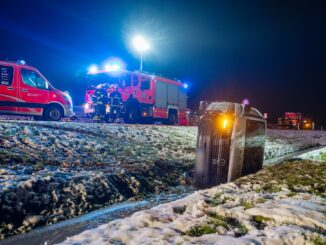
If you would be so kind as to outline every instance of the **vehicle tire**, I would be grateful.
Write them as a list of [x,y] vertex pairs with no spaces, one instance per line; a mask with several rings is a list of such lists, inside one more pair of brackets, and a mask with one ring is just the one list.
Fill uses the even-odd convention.
[[136,107],[132,107],[134,108],[127,108],[125,118],[125,122],[128,123],[139,123],[140,117],[139,113],[139,109]]
[[47,121],[60,121],[63,116],[63,112],[62,108],[56,105],[52,105],[48,107],[47,107],[45,111],[44,116]]
[[176,110],[169,110],[169,116],[168,114],[167,124],[169,125],[173,125],[177,124],[178,121],[177,112]]

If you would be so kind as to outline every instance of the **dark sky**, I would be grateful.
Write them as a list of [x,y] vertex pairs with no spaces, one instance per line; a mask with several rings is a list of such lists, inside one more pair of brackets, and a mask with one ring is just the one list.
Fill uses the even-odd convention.
[[138,69],[139,61],[137,56],[130,46],[132,36],[139,33],[148,37],[152,49],[144,56],[144,69],[153,72],[190,82],[189,100],[191,107],[197,107],[199,100],[231,100],[239,102],[245,97],[250,99],[252,105],[273,116],[281,115],[285,111],[296,111],[303,112],[326,124],[326,85],[326,7],[323,1],[200,1],[135,1],[95,1],[68,1],[32,0],[26,1],[0,0],[0,59],[18,60],[23,59],[40,70],[56,88],[69,91],[77,103],[82,103],[84,86],[82,78],[90,64],[100,64],[111,57],[119,57],[126,63],[128,70]]

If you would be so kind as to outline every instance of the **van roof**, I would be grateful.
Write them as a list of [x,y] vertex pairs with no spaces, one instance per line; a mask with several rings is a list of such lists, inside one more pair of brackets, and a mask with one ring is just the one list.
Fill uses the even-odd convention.
[[36,69],[32,66],[31,66],[24,64],[26,65],[20,64],[16,63],[18,62],[10,61],[6,61],[0,60],[0,64],[3,65],[8,65],[22,67]]

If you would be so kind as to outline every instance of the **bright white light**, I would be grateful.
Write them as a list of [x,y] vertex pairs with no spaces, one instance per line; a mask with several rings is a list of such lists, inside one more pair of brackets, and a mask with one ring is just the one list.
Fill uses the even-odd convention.
[[188,84],[184,83],[183,87],[186,89],[188,88]]
[[116,64],[110,65],[112,64],[108,64],[106,65],[105,66],[105,71],[117,71],[121,69],[120,65]]
[[120,70],[120,66],[118,64],[114,64],[111,66],[111,70],[114,71]]
[[89,72],[90,73],[96,73],[98,71],[98,67],[96,65],[92,65],[91,67],[90,65]]
[[133,43],[136,49],[141,52],[147,51],[150,47],[149,43],[144,39],[145,38],[141,36],[137,36],[133,39]]
[[111,69],[112,69],[110,64],[106,64],[104,67],[106,71],[111,71]]

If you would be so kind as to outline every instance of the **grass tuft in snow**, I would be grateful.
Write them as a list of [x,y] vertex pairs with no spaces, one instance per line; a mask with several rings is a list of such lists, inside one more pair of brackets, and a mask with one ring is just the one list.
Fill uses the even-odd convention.
[[216,231],[213,225],[199,225],[195,226],[188,231],[187,230],[186,235],[194,237],[199,237],[206,234],[211,234],[216,232]]
[[177,206],[173,207],[173,212],[177,214],[183,214],[184,213],[186,209],[186,205],[182,205],[184,206]]
[[257,216],[253,216],[252,219],[253,223],[258,229],[263,230],[266,226],[266,222],[273,220],[270,218],[259,215]]
[[282,191],[282,188],[278,185],[267,183],[269,184],[264,185],[263,190],[267,192],[274,193],[276,193]]
[[320,157],[321,161],[326,162],[326,153],[320,153]]
[[186,235],[198,237],[207,234],[218,233],[222,232],[224,233],[231,230],[234,232],[234,236],[237,237],[243,236],[247,234],[248,230],[244,225],[239,222],[236,218],[232,217],[224,217],[212,211],[207,211],[206,214],[209,218],[208,222],[206,224],[198,225],[195,226],[185,233]]
[[206,214],[207,216],[215,219],[223,220],[223,216],[219,215],[215,212],[211,211],[208,211]]
[[211,199],[205,199],[205,202],[210,205],[212,206],[216,206],[226,203],[227,199],[228,198],[222,198],[221,195],[222,197],[222,193],[220,192],[218,193],[216,193],[214,197]]
[[243,205],[244,210],[246,210],[254,207],[255,206],[254,203],[243,200],[241,202],[242,207]]
[[261,222],[266,222],[271,220],[271,218],[266,217],[258,215],[259,216],[253,216],[253,220],[256,222],[263,223]]
[[[256,185],[252,185],[252,190],[258,193],[265,192],[271,193],[275,193],[283,191],[289,191],[288,196],[290,197],[295,195],[295,193],[308,193],[320,196],[323,198],[326,198],[326,162],[315,162],[303,160],[297,161],[286,162],[277,165],[271,168],[266,168],[260,171],[255,175],[242,178],[234,182],[239,186],[248,184],[248,180],[251,183],[256,183]],[[265,178],[269,180],[268,183],[264,182]],[[257,184],[259,184],[262,186],[257,188]]]
[[295,192],[291,192],[286,195],[289,197],[293,197],[298,194]]
[[326,239],[320,236],[319,236],[313,240],[314,245],[326,245]]
[[256,201],[256,203],[265,203],[267,200],[268,199],[262,198],[258,198]]

